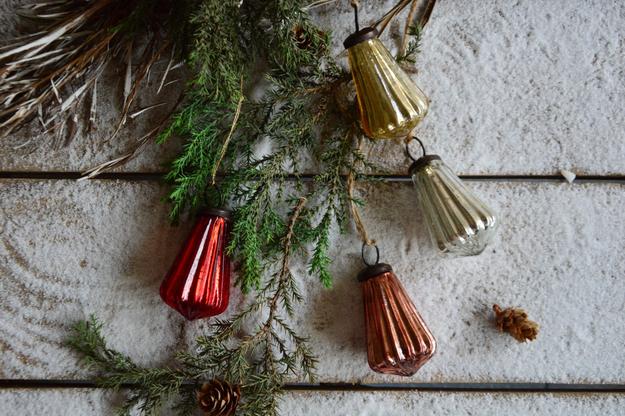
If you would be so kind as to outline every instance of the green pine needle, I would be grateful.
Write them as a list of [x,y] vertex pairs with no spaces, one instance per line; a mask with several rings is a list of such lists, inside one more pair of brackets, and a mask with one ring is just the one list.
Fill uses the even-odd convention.
[[[360,133],[353,109],[339,93],[348,90],[351,77],[330,57],[330,36],[311,24],[299,0],[242,1],[238,0],[186,0],[179,3],[190,18],[182,25],[187,31],[177,48],[187,52],[187,62],[192,74],[183,104],[159,138],[160,143],[175,135],[184,139],[184,149],[172,163],[166,178],[170,184],[171,220],[207,205],[234,207],[233,224],[227,251],[239,264],[237,283],[244,293],[253,293],[253,299],[231,319],[213,321],[208,334],[198,338],[194,350],[177,354],[176,367],[146,368],[136,365],[130,358],[108,347],[101,333],[102,326],[95,318],[76,324],[68,344],[83,357],[84,363],[98,372],[103,387],[128,389],[127,401],[118,411],[124,415],[138,411],[144,415],[154,414],[167,407],[179,415],[190,415],[197,406],[195,393],[202,382],[216,377],[240,385],[243,392],[237,415],[276,415],[280,391],[287,377],[294,375],[314,380],[317,361],[306,339],[290,326],[296,303],[302,301],[297,280],[288,266],[296,259],[308,262],[308,271],[326,287],[332,286],[331,229],[346,231],[351,201],[345,175],[362,178],[362,170],[372,167],[356,147]],[[417,51],[421,32],[416,27],[406,55],[397,59],[411,62]],[[320,172],[305,180],[306,168]],[[215,185],[211,178],[217,169],[220,175]]]
[[420,52],[420,48],[422,36],[422,28],[419,24],[415,24],[409,27],[408,35],[412,37],[408,43],[406,51],[397,55],[396,60],[399,63],[408,63],[414,65],[417,57]]

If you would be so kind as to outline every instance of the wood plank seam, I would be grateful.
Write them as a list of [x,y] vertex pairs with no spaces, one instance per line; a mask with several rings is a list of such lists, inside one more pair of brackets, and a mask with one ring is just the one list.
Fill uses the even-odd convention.
[[[598,393],[625,393],[625,384],[587,384],[565,383],[369,383],[365,384],[344,382],[326,383],[288,383],[283,386],[284,390],[293,391],[408,391],[493,392],[568,393],[575,392]],[[30,379],[0,379],[0,389],[31,389],[52,388],[67,389],[102,388],[93,380]],[[132,387],[131,383],[123,386]]]
[[[29,180],[78,180],[84,177],[81,172],[65,172],[7,171],[5,172],[0,172],[0,179]],[[555,182],[566,182],[566,179],[560,175],[458,175],[461,179],[469,181],[532,181]],[[137,181],[162,181],[165,173],[151,172],[110,172],[101,174],[91,180],[114,180]],[[625,182],[625,175],[580,175],[576,177],[575,182],[603,182],[618,183]],[[365,174],[368,179],[386,182],[409,182],[413,180],[410,175],[399,175],[391,174],[387,175],[371,174]],[[287,179],[292,181],[300,179],[306,182],[313,180],[315,174],[303,174],[298,176],[294,175],[289,175]],[[222,178],[224,175],[217,175],[217,179]]]

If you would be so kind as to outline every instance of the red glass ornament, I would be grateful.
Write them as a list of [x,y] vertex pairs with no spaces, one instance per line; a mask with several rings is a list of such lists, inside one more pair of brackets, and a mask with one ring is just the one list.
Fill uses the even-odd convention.
[[230,227],[229,211],[224,210],[213,209],[202,212],[160,287],[160,296],[166,304],[176,310],[189,320],[204,318],[217,315],[225,311],[229,301],[230,279],[231,268],[229,257],[224,253],[227,246]]
[[361,283],[364,303],[367,346],[369,367],[376,372],[404,376],[411,376],[427,361],[431,358],[436,349],[436,341],[389,265],[381,263],[367,267],[359,274],[358,279]]

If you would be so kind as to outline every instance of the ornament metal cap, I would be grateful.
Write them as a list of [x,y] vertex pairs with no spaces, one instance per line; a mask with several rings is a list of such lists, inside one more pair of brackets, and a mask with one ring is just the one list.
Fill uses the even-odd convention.
[[212,215],[222,217],[228,219],[230,219],[231,215],[232,212],[230,210],[221,208],[207,208],[200,211],[199,211],[198,215]]
[[411,175],[415,172],[428,165],[431,161],[436,160],[441,160],[441,158],[437,155],[424,155],[418,159],[413,162],[408,169],[409,175]]
[[370,265],[359,272],[357,278],[359,282],[363,282],[369,279],[385,273],[391,272],[393,271],[392,267],[388,264],[384,263],[376,263],[378,264]]
[[363,42],[378,37],[379,33],[375,28],[371,27],[367,27],[356,32],[349,35],[344,41],[344,46],[346,50],[358,44]]

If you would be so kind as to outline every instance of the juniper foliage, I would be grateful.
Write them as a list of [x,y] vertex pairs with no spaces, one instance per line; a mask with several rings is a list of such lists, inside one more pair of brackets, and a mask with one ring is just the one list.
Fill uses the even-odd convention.
[[418,24],[414,24],[409,27],[408,32],[410,39],[407,46],[405,51],[399,53],[396,57],[396,62],[403,64],[409,64],[414,65],[416,62],[416,58],[420,51],[421,40],[422,36],[422,27]]
[[[314,381],[316,360],[307,340],[290,326],[295,304],[303,300],[290,267],[293,258],[308,261],[308,271],[327,287],[332,286],[330,244],[331,230],[346,230],[351,202],[346,176],[361,180],[366,169],[379,169],[368,162],[357,146],[360,133],[353,101],[345,98],[351,78],[330,56],[330,36],[316,27],[309,19],[300,0],[204,0],[192,2],[187,26],[189,30],[187,63],[194,76],[188,84],[185,102],[158,138],[162,142],[176,135],[185,141],[184,149],[172,164],[166,179],[173,185],[170,195],[172,221],[205,206],[233,206],[233,224],[228,251],[239,263],[237,283],[244,293],[254,293],[246,306],[230,319],[214,321],[206,335],[198,338],[194,350],[178,354],[174,367],[144,368],[107,346],[101,334],[101,326],[95,319],[77,324],[69,342],[101,375],[101,384],[113,388],[130,388],[127,403],[119,410],[123,415],[137,409],[146,415],[158,412],[165,404],[181,415],[191,414],[196,408],[196,392],[204,379],[219,378],[241,386],[242,396],[237,415],[276,415],[282,385],[290,375]],[[307,167],[321,173],[305,176]],[[212,180],[218,170],[218,181]]]
[[[297,226],[296,239],[300,245],[314,245],[310,269],[327,286],[331,285],[328,236],[331,224],[345,225],[347,201],[343,176],[363,159],[353,147],[354,117],[341,111],[333,94],[337,84],[347,83],[350,78],[329,55],[329,36],[313,25],[297,0],[275,1],[263,3],[231,1],[204,1],[191,18],[194,35],[188,62],[196,75],[189,85],[187,101],[161,136],[161,142],[172,136],[182,136],[186,142],[184,150],[174,162],[167,178],[174,185],[170,197],[172,204],[171,216],[175,221],[183,212],[207,205],[234,205],[234,222],[229,253],[240,259],[241,269],[237,280],[244,292],[261,289],[268,262],[281,248],[280,241],[285,231],[285,206],[302,195],[317,200],[303,213],[307,226]],[[325,172],[315,177],[306,187],[300,178],[305,154],[313,157],[307,162]],[[218,167],[221,174],[219,182],[212,184],[211,175]],[[271,149],[262,156],[256,156],[262,146]]]

